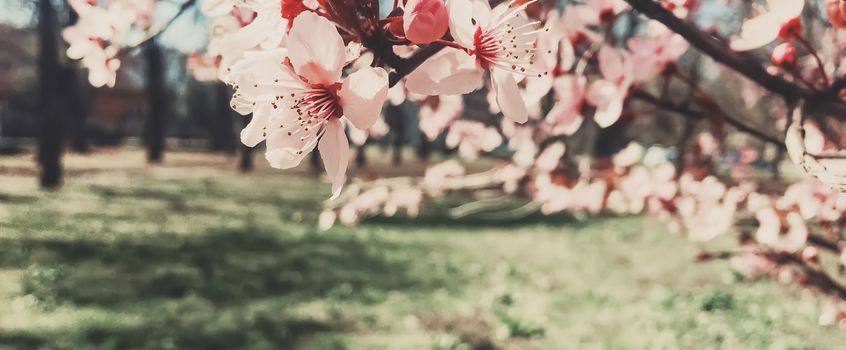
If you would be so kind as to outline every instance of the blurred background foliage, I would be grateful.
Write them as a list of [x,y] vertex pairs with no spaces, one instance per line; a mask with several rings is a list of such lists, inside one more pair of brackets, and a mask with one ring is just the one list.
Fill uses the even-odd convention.
[[[836,349],[846,338],[840,329],[815,325],[820,309],[817,300],[768,280],[750,284],[731,272],[725,261],[694,264],[699,247],[643,218],[530,218],[508,224],[484,219],[451,222],[434,208],[415,219],[405,217],[375,218],[357,227],[338,227],[319,232],[315,224],[325,189],[306,166],[284,175],[260,165],[251,176],[237,174],[232,156],[173,151],[161,166],[147,167],[142,150],[124,150],[90,156],[68,155],[68,184],[59,192],[38,192],[26,156],[6,156],[0,162],[0,317],[0,349],[458,349],[709,348]],[[709,243],[709,249],[732,245],[730,238]],[[371,169],[394,168],[384,161],[371,164]]]
[[[0,187],[0,349],[649,349],[704,348],[836,349],[846,342],[846,334],[834,327],[817,327],[820,304],[795,288],[783,288],[770,281],[748,284],[731,271],[726,262],[692,263],[701,248],[640,217],[580,219],[560,216],[505,222],[480,217],[451,222],[439,208],[452,206],[449,197],[417,218],[379,216],[353,228],[339,226],[321,233],[315,225],[327,188],[308,167],[281,174],[266,167],[236,141],[241,121],[229,111],[226,87],[192,80],[185,68],[186,53],[202,49],[206,25],[198,11],[182,17],[160,40],[167,100],[164,131],[156,136],[171,149],[160,165],[147,166],[142,146],[148,129],[147,63],[142,49],[130,50],[114,89],[89,88],[83,72],[61,54],[62,116],[70,150],[64,165],[67,185],[59,192],[38,191],[32,151],[38,131],[38,39],[35,0],[0,0]],[[394,149],[371,148],[362,154],[355,176],[420,174],[426,162],[450,156],[440,140],[422,143],[413,105],[405,104],[391,117],[391,135],[379,142]],[[685,143],[683,122],[658,115],[657,119],[625,129],[646,143],[679,139]],[[704,85],[719,80],[721,100],[741,104],[730,80],[706,75]],[[468,119],[487,114],[484,93],[467,95]],[[591,153],[597,128],[587,127],[578,151]],[[60,27],[72,20],[64,1],[53,1]],[[687,57],[680,67],[696,65],[696,57]],[[179,4],[158,14],[166,18]],[[715,249],[731,243],[717,240]],[[626,145],[626,134],[616,144]]]

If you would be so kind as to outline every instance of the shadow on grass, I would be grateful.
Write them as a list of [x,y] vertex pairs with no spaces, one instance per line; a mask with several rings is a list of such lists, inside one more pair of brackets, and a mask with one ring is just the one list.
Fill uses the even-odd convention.
[[297,237],[259,229],[221,230],[195,236],[159,235],[142,239],[127,239],[114,242],[10,239],[0,243],[0,264],[9,267],[28,267],[22,288],[46,308],[64,305],[87,306],[106,311],[113,317],[131,315],[141,322],[82,325],[56,333],[44,334],[34,331],[0,335],[0,347],[25,348],[131,348],[292,348],[302,337],[328,330],[343,330],[346,326],[343,321],[309,319],[287,313],[291,305],[322,299],[374,303],[384,300],[391,291],[405,290],[424,291],[441,287],[448,276],[435,276],[414,266],[413,258],[424,254],[424,247],[389,243],[373,238],[363,239],[332,235],[309,235]]
[[477,201],[469,201],[467,196],[450,195],[435,200],[427,205],[418,216],[410,217],[402,213],[390,217],[382,216],[376,216],[365,219],[365,223],[369,225],[389,226],[416,229],[437,230],[443,232],[471,229],[486,233],[485,229],[509,229],[535,226],[564,227],[575,229],[585,228],[591,221],[578,218],[569,213],[563,212],[546,215],[541,212],[539,207],[524,199],[502,197],[494,199],[485,199]]
[[415,217],[399,214],[391,217],[377,216],[366,219],[364,224],[387,226],[430,229],[441,229],[445,230],[456,229],[464,230],[469,229],[476,229],[480,232],[486,232],[482,229],[507,228],[515,228],[539,225],[562,227],[579,228],[587,226],[590,221],[579,220],[566,213],[547,216],[537,212],[521,218],[498,218],[494,216],[481,217],[477,216],[471,216],[460,218],[454,218],[443,212],[426,212]]

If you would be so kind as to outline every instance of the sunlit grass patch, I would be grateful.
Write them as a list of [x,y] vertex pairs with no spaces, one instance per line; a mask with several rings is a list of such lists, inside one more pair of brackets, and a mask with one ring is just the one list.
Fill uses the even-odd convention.
[[[315,222],[323,199],[327,199],[326,183],[304,175],[263,171],[245,176],[223,166],[216,157],[198,165],[177,154],[175,163],[151,169],[103,170],[89,178],[71,178],[60,192],[42,192],[17,188],[0,189],[0,348],[21,349],[184,349],[441,349],[726,348],[838,348],[846,339],[842,330],[816,325],[820,309],[816,300],[803,298],[801,291],[770,282],[752,283],[736,280],[725,262],[694,263],[700,248],[640,217],[590,219],[565,216],[550,218],[529,216],[513,221],[492,220],[483,215],[456,222],[443,211],[461,203],[448,202],[417,217],[373,218],[356,227],[338,227],[319,232]],[[118,160],[109,159],[109,169],[117,167]]]

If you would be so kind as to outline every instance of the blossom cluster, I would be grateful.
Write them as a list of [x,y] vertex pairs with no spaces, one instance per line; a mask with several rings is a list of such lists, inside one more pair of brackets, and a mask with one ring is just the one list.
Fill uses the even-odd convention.
[[63,30],[62,36],[69,46],[67,50],[67,56],[72,59],[78,59],[89,72],[89,81],[91,85],[97,87],[106,86],[113,87],[116,82],[116,73],[120,66],[120,52],[130,31],[136,27],[146,31],[151,24],[151,16],[155,4],[155,0],[115,0],[99,3],[95,0],[68,0],[69,4],[78,15],[77,22]]
[[[426,204],[456,192],[473,199],[475,193],[492,191],[524,201],[511,215],[569,213],[576,216],[611,214],[647,214],[699,243],[738,233],[737,251],[702,254],[702,260],[727,256],[739,272],[749,277],[767,275],[840,297],[829,300],[821,324],[846,323],[846,315],[833,300],[846,299],[846,289],[838,286],[819,261],[822,250],[834,254],[846,266],[840,229],[846,205],[846,172],[838,119],[846,110],[846,32],[846,7],[840,1],[826,0],[824,22],[801,0],[769,0],[752,3],[735,0],[583,0],[562,7],[540,0],[496,2],[494,7],[486,0],[398,0],[384,12],[376,0],[206,0],[201,3],[212,29],[206,51],[187,60],[192,72],[203,80],[217,79],[233,87],[231,108],[252,119],[239,135],[246,146],[266,145],[265,159],[275,168],[291,169],[317,149],[332,185],[332,196],[320,218],[321,226],[352,225],[372,215],[421,214]],[[458,158],[430,167],[422,177],[352,180],[344,192],[350,148],[398,130],[389,130],[384,104],[417,108],[420,131],[425,139],[455,150]],[[153,1],[112,0],[104,3],[74,0],[80,21],[65,31],[70,57],[81,59],[94,85],[114,85],[120,47],[132,22],[156,34],[149,20]],[[609,158],[571,149],[576,141],[620,129],[628,131],[612,136],[651,139],[631,144]],[[779,165],[784,152],[810,178],[788,183],[760,178],[754,164],[766,161]],[[667,113],[686,118],[679,142],[630,131]],[[709,23],[700,8],[714,4],[745,9],[735,27]],[[467,165],[484,156],[501,160],[485,172],[469,171]],[[477,97],[487,102],[482,108],[466,100]],[[739,101],[729,113],[722,105]],[[756,120],[743,115],[764,114]],[[765,148],[776,154],[765,157]]]

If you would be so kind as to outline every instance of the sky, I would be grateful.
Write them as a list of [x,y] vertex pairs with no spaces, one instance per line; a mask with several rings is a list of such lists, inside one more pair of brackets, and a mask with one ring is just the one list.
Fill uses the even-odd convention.
[[[208,31],[205,18],[196,5],[182,14],[160,38],[160,42],[164,45],[185,52],[194,52],[203,50],[208,36]],[[21,28],[33,25],[35,21],[35,2],[28,0],[0,0],[0,24]],[[166,22],[177,12],[182,2],[178,0],[161,1],[154,15],[155,21]],[[129,42],[137,41],[144,33],[136,33],[127,38]]]
[[24,27],[30,25],[33,21],[34,7],[34,3],[30,1],[20,0],[0,0],[0,23],[10,25],[16,27]]

